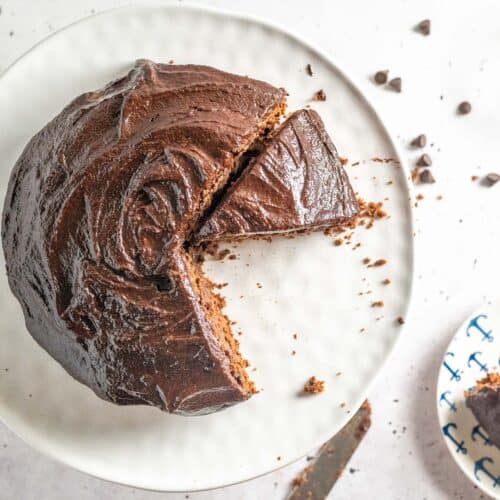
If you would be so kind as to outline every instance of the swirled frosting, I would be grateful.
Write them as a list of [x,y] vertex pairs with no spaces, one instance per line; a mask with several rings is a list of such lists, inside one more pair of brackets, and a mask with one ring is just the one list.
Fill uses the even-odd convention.
[[336,149],[326,131],[322,120],[314,110],[304,109],[291,114],[267,142],[260,153],[253,159],[216,206],[213,212],[208,216],[195,237],[197,241],[227,239],[324,228],[340,225],[350,221],[359,211],[357,200],[338,156]]
[[13,169],[4,206],[2,236],[10,287],[22,306],[28,331],[71,375],[93,389],[100,397],[121,404],[147,404],[181,414],[207,413],[250,397],[249,391],[234,372],[212,320],[197,293],[196,274],[183,246],[215,191],[226,182],[238,159],[259,134],[283,112],[285,93],[269,84],[202,66],[160,65],[141,59],[127,75],[97,91],[81,95],[32,138]]

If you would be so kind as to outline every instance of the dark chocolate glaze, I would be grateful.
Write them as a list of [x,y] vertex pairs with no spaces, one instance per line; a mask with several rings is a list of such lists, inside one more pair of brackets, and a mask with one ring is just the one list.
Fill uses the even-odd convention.
[[93,389],[100,397],[118,404],[147,404],[180,414],[208,413],[250,397],[231,373],[228,361],[193,290],[188,259],[182,247],[209,195],[225,182],[239,153],[247,148],[262,124],[284,100],[285,92],[268,84],[201,66],[160,65],[141,59],[127,75],[98,91],[86,93],[74,100],[30,141],[13,169],[4,206],[2,236],[10,287],[22,305],[28,331],[71,375]]
[[500,448],[500,387],[483,387],[479,390],[468,395],[466,399],[466,404],[471,410],[478,422],[486,432],[494,445]]
[[203,224],[195,238],[197,241],[235,238],[254,235],[263,235],[283,232],[318,229],[337,225],[350,221],[359,211],[356,198],[333,144],[319,115],[314,110],[300,110],[290,115],[277,132],[265,145],[260,154],[252,160],[241,175],[229,189]]

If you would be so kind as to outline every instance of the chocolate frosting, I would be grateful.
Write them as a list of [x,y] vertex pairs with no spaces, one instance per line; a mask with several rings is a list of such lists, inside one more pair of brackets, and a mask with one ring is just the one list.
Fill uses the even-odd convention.
[[228,190],[214,210],[207,218],[196,236],[196,241],[223,239],[314,229],[338,225],[350,220],[358,213],[358,205],[354,193],[331,140],[319,115],[314,110],[304,109],[291,114],[276,133],[268,140],[260,154],[252,160],[241,175]]
[[471,410],[479,423],[487,433],[492,443],[500,449],[500,387],[484,387],[479,390],[468,395],[466,399],[466,404]]
[[141,59],[127,75],[97,91],[86,93],[74,100],[30,141],[13,169],[4,206],[2,236],[10,287],[22,305],[28,331],[71,375],[93,389],[100,397],[121,404],[147,404],[181,414],[207,413],[249,397],[231,372],[228,359],[196,294],[191,265],[183,247],[209,197],[228,177],[238,155],[248,147],[266,119],[284,99],[284,91],[259,81],[200,66],[160,65]]

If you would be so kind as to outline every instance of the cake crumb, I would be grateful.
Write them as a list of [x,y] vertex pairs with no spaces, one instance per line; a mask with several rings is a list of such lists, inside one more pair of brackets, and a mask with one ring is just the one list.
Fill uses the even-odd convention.
[[405,322],[404,318],[400,316],[397,318],[397,322],[399,325],[403,325]]
[[312,100],[315,101],[326,101],[326,94],[323,89],[320,89],[313,95]]
[[296,333],[293,334],[293,339],[296,340],[297,340],[298,336],[298,334]]
[[292,486],[297,487],[299,487],[303,485],[307,482],[307,477],[312,468],[312,465],[308,465],[303,471],[292,480]]
[[420,174],[420,170],[419,167],[415,167],[411,170],[411,174],[410,176],[413,183],[416,183],[419,178]]
[[334,244],[335,246],[339,246],[343,244],[343,240],[340,238],[338,238],[334,240]]
[[313,76],[313,72],[312,67],[310,63],[309,62],[306,66],[306,72],[309,76]]
[[339,155],[339,160],[342,165],[344,166],[348,164],[349,160],[347,158],[341,157]]
[[362,225],[369,229],[373,226],[375,220],[384,218],[389,217],[387,213],[383,208],[383,202],[368,202],[358,197],[359,213],[354,226]]
[[443,196],[441,195],[437,195],[436,198],[436,200],[441,201],[443,198]]
[[379,267],[384,265],[388,262],[387,261],[386,259],[377,259],[376,261],[369,265],[371,266],[368,267]]
[[420,201],[424,199],[424,195],[421,193],[420,193],[416,195],[416,200]]
[[474,182],[476,182],[479,178],[480,177],[476,175],[472,175],[471,177],[471,181]]
[[303,392],[307,394],[317,394],[323,392],[325,387],[325,382],[316,378],[315,376],[312,376],[306,383],[303,388]]
[[377,301],[372,302],[371,307],[382,307],[384,306],[384,302],[381,300]]
[[294,356],[296,355],[296,351],[294,350],[292,350],[291,355]]
[[389,278],[385,278],[382,282],[383,285],[387,285],[391,283],[391,280]]
[[340,405],[340,408],[344,408],[346,405],[345,401],[344,403],[343,401]]
[[366,265],[370,263],[371,259],[369,257],[365,257],[362,261],[362,263]]
[[343,373],[339,371],[340,372],[338,372],[335,374],[337,377],[341,375]]
[[492,372],[488,372],[485,377],[481,379],[476,381],[476,385],[470,390],[464,392],[464,395],[466,398],[481,391],[484,388],[493,387],[497,387],[500,383],[500,373]]
[[259,282],[257,282],[256,285],[260,290],[262,288],[262,284]]
[[277,460],[280,461],[282,457],[281,456],[277,456]]

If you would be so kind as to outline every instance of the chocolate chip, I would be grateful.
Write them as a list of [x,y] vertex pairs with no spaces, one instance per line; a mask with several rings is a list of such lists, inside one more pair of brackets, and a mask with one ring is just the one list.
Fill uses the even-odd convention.
[[313,73],[311,64],[307,64],[306,67],[306,71],[309,76],[313,76]]
[[391,79],[389,82],[389,86],[395,91],[399,93],[402,91],[402,79],[399,77],[398,77]]
[[383,84],[387,83],[388,79],[388,70],[385,70],[381,71],[377,71],[374,76],[374,79],[375,83],[380,85]]
[[416,27],[417,31],[426,36],[430,34],[431,30],[431,22],[429,19],[425,19],[420,22]]
[[435,183],[435,179],[432,174],[430,170],[426,169],[420,173],[419,180],[422,183]]
[[420,166],[428,167],[432,165],[432,161],[431,157],[427,154],[423,153],[417,161],[417,165]]
[[326,94],[323,89],[319,89],[313,96],[313,100],[316,101],[326,101]]
[[460,103],[457,109],[459,114],[468,114],[470,113],[472,108],[471,104],[467,101],[464,101]]
[[411,141],[411,145],[415,147],[422,148],[423,148],[426,146],[427,142],[426,136],[423,134],[421,134]]
[[490,187],[494,185],[498,182],[500,181],[500,174],[494,173],[490,173],[486,175],[484,179],[485,183],[488,187]]

